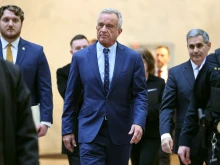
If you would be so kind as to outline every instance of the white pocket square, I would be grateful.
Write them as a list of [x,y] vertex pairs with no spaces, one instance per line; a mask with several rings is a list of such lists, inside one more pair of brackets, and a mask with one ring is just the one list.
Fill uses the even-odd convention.
[[153,89],[148,89],[148,92],[156,91],[158,89],[156,88],[151,88]]

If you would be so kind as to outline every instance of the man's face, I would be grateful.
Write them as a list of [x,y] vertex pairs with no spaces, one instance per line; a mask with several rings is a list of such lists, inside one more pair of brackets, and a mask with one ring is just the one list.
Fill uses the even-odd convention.
[[122,30],[121,27],[119,30],[118,25],[118,18],[116,14],[112,13],[113,14],[103,13],[103,15],[102,13],[98,19],[98,22],[96,27],[97,33],[97,37],[100,43],[105,47],[109,47],[113,45],[116,41],[118,36],[121,34]]
[[22,24],[20,17],[15,15],[14,12],[11,11],[6,9],[3,13],[2,17],[0,19],[0,31],[3,38],[9,42],[13,42],[15,40],[19,37],[21,32]]
[[194,37],[190,37],[187,42],[187,46],[189,55],[191,60],[197,65],[201,65],[204,59],[208,54],[208,50],[209,51],[211,47],[211,43],[210,42],[206,44],[204,41],[203,37],[201,35]]
[[157,67],[160,68],[161,68],[165,65],[167,65],[168,61],[169,63],[170,57],[168,50],[165,48],[159,48],[157,49],[156,50],[156,57]]
[[82,49],[88,46],[89,44],[87,40],[85,39],[76,39],[78,40],[74,40],[72,43],[70,53],[73,54]]

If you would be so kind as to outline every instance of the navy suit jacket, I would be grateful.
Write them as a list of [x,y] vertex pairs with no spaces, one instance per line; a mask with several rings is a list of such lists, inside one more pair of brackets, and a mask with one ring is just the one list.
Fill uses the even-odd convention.
[[144,128],[145,126],[147,111],[147,90],[143,62],[141,56],[135,51],[119,43],[117,45],[115,65],[113,76],[107,96],[105,94],[103,84],[101,80],[97,58],[96,43],[75,53],[72,60],[66,93],[65,97],[64,110],[62,117],[62,135],[74,133],[74,130],[72,126],[74,122],[77,109],[77,105],[81,90],[83,88],[83,104],[78,116],[78,131],[79,129],[78,141],[82,143],[87,143],[92,141],[98,133],[104,119],[103,115],[107,114],[108,118],[108,130],[114,144],[129,144],[131,139],[131,135],[128,135],[132,124],[137,124]]
[[[60,94],[63,99],[65,98],[65,94],[67,86],[68,79],[70,68],[70,64],[65,65],[64,67],[57,69],[56,76],[57,74],[57,84],[58,90]],[[66,148],[63,141],[62,142],[62,152],[63,154],[74,155],[79,155],[79,146],[74,147],[74,151],[72,152],[71,152],[67,149]],[[76,125],[73,125],[75,129],[75,139],[77,143],[78,141],[78,130],[77,132],[78,126],[78,120],[76,120]],[[81,109],[82,104],[83,100],[83,93],[82,93],[78,104],[78,110],[77,108],[78,113],[80,108]],[[75,117],[77,117],[76,115]]]
[[[19,66],[23,74],[24,80],[26,84],[31,92],[31,102],[32,106],[37,104],[40,103],[40,113],[41,121],[51,122],[52,124],[52,113],[53,105],[52,98],[51,77],[49,66],[45,55],[43,51],[43,47],[27,41],[20,38],[18,49],[17,59],[15,64]],[[3,58],[1,40],[0,42],[0,57]]]
[[[181,130],[187,110],[191,100],[195,79],[192,67],[190,60],[170,69],[169,72],[167,83],[164,91],[160,112],[160,134],[169,133],[172,135],[173,121],[174,114],[176,119],[175,123],[174,142],[174,152],[177,153],[178,147],[178,143]],[[195,140],[199,140],[199,135],[197,135]],[[197,142],[193,144],[195,145],[199,145]],[[194,148],[193,145],[192,148]],[[191,152],[194,153],[194,151]]]

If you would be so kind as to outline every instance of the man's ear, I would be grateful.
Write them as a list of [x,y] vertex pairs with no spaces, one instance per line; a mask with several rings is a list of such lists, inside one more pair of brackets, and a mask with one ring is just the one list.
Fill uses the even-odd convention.
[[122,29],[120,27],[119,32],[119,36],[122,32]]
[[210,51],[211,47],[211,42],[210,42],[206,45],[208,45]]

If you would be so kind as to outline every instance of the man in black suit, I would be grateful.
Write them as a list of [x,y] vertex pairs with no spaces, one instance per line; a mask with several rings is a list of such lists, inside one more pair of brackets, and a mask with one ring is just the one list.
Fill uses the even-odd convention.
[[[186,165],[192,162],[188,156],[191,152],[190,144],[192,143],[192,139],[195,135],[195,133],[199,131],[199,123],[207,127],[200,127],[202,137],[201,144],[202,147],[208,148],[208,152],[207,157],[205,157],[207,165],[220,165],[220,134],[220,122],[219,124],[220,118],[220,49],[217,49],[215,52],[206,57],[206,61],[204,65],[200,71],[196,80],[194,88],[193,98],[187,113],[181,133],[181,137],[179,141],[179,148],[178,153],[182,160]],[[202,110],[205,117],[201,119],[198,118],[198,112]]]
[[168,67],[168,63],[170,60],[170,52],[169,47],[168,47],[164,45],[161,45],[157,47],[155,51],[156,57],[155,55],[156,59],[156,64],[155,75],[159,77],[164,79],[165,81],[166,82],[167,82],[168,76],[168,72],[169,68]]
[[12,64],[0,58],[0,165],[39,165],[38,156],[38,138],[35,126],[33,120],[31,112],[30,97],[30,93],[23,80],[20,69]]
[[[58,69],[57,72],[57,82],[58,90],[62,98],[64,99],[66,90],[69,73],[70,68],[70,64],[67,64],[67,65],[63,67]],[[79,50],[80,50],[88,46],[89,44],[88,40],[87,39],[84,35],[79,34],[74,37],[73,38],[70,43],[71,50],[70,51],[71,55],[72,55]],[[80,165],[79,154],[78,147],[75,148],[73,153],[66,149],[62,141],[62,153],[68,155],[69,164],[72,165]],[[81,107],[81,101],[78,108],[80,109]],[[82,99],[81,100],[82,102]]]
[[[192,97],[192,92],[194,84],[195,79],[197,76],[199,70],[203,65],[206,57],[211,46],[208,34],[204,31],[200,29],[193,29],[188,32],[186,38],[187,42],[187,46],[190,58],[188,61],[170,69],[167,83],[165,89],[162,101],[160,117],[160,128],[161,140],[162,144],[161,144],[163,151],[168,153],[172,153],[173,149],[173,141],[171,137],[172,125],[174,114],[176,115],[175,118],[176,119],[175,124],[174,143],[175,141],[174,148],[174,153],[177,153],[179,137],[186,113]],[[200,136],[198,132],[195,136],[191,145],[191,149],[192,151],[190,156],[192,161],[191,163],[197,165],[202,165],[204,160],[202,155],[204,150],[199,150],[199,146]],[[180,161],[181,165],[183,163]]]

